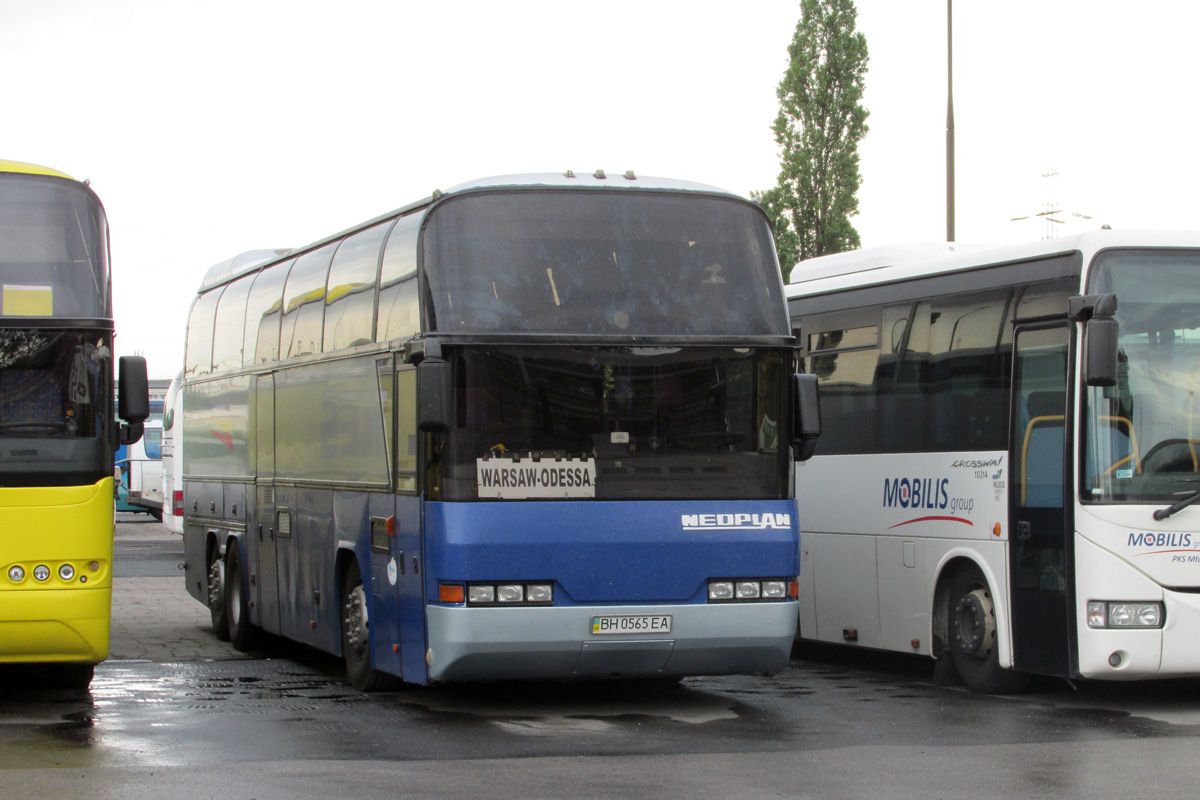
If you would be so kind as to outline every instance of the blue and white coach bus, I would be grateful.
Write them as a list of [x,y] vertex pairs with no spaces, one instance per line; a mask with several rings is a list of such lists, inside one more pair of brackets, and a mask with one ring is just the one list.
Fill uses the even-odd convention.
[[296,251],[217,265],[205,280],[190,313],[184,383],[184,528],[187,589],[210,608],[215,629],[246,649],[263,629],[344,657],[352,684],[379,689],[399,678],[413,683],[505,678],[654,677],[777,671],[786,667],[795,633],[799,533],[793,489],[794,459],[809,454],[819,429],[814,381],[799,375],[768,220],[754,204],[718,189],[673,180],[568,173],[487,179],[442,192]]
[[806,516],[800,599],[802,638],[935,656],[978,692],[1012,691],[1022,687],[1026,674],[1117,680],[1200,675],[1200,504],[1200,440],[1200,233],[1097,232],[1016,247],[980,251],[947,244],[841,254],[801,263],[787,292],[807,371],[821,384],[820,406],[826,428],[818,456],[797,470],[799,499]]

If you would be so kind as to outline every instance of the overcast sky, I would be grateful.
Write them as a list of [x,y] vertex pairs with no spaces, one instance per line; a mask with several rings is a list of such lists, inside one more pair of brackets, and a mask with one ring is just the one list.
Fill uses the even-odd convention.
[[[0,131],[0,157],[45,164],[90,181],[106,205],[111,226],[118,353],[145,353],[153,376],[172,376],[181,360],[187,307],[206,268],[247,249],[298,246],[457,183],[487,175],[598,168],[703,181],[743,194],[775,183],[779,157],[770,128],[779,107],[775,95],[800,10],[796,0],[609,0],[602,4],[555,1],[325,2],[257,0],[0,0],[0,74],[5,75],[6,123]],[[1008,0],[1002,4],[959,0],[955,8],[955,111],[957,134],[957,238],[964,242],[1019,242],[1043,237],[1039,222],[1010,222],[1054,204],[1073,217],[1064,234],[1106,224],[1121,228],[1195,228],[1200,162],[1195,153],[1197,58],[1194,42],[1200,10],[1193,0]],[[858,0],[858,23],[871,51],[866,94],[870,131],[860,148],[863,182],[857,226],[865,246],[945,237],[946,3],[942,0]]]

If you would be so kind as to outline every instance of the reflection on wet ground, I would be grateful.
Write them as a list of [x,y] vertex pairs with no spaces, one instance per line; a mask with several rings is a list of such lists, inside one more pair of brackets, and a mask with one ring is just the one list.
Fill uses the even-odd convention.
[[881,668],[855,657],[810,652],[781,675],[692,678],[680,682],[506,683],[411,688],[368,696],[343,683],[339,661],[299,648],[284,648],[286,658],[158,664],[146,661],[115,661],[99,666],[89,693],[24,688],[7,674],[0,695],[0,768],[113,765],[136,767],[205,765],[230,760],[333,759],[434,760],[468,758],[815,750],[865,746],[944,746],[1102,740],[1195,734],[1200,712],[1200,688],[1189,683],[1086,687],[1076,692],[1063,682],[1041,682],[1028,694],[1010,698],[985,697],[932,685],[927,662],[898,661]]

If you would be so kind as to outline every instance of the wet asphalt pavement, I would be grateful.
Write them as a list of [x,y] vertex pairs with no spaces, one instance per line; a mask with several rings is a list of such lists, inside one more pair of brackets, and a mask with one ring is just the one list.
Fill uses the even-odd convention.
[[112,659],[99,667],[89,693],[33,689],[9,670],[0,685],[0,791],[41,796],[272,798],[333,797],[1010,797],[1193,796],[1200,771],[1200,681],[1072,687],[1046,680],[1016,698],[985,697],[932,685],[929,662],[821,649],[803,651],[781,675],[688,679],[677,685],[613,683],[513,684],[413,688],[368,696],[344,684],[338,659],[279,642],[251,658],[237,653],[206,630],[207,610],[186,595],[178,567],[182,545],[150,519],[122,517],[118,529]]

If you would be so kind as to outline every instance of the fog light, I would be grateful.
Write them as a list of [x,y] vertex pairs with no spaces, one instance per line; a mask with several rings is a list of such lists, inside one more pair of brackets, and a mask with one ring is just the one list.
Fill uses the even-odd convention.
[[75,568],[70,564],[61,564],[58,570],[58,574],[61,580],[65,582],[70,581],[75,577]]
[[708,594],[709,600],[729,600],[733,598],[734,594],[734,587],[732,582],[728,581],[715,581],[708,584]]
[[1119,668],[1123,661],[1123,654],[1118,651],[1109,655],[1108,662],[1111,668]]
[[787,594],[787,584],[783,581],[764,581],[762,584],[762,597],[769,599],[784,599]]
[[756,581],[742,581],[736,583],[736,595],[738,599],[755,599],[761,596],[761,585]]
[[527,586],[527,601],[531,603],[549,603],[553,601],[552,586],[550,585],[535,584]]
[[8,569],[8,576],[11,582],[21,582],[25,577],[25,571],[23,567],[19,565],[14,565]]
[[519,603],[524,601],[524,587],[521,585],[501,585],[497,587],[497,600],[501,603]]
[[42,582],[48,580],[51,574],[49,567],[43,565],[39,565],[33,569],[33,576],[37,581]]
[[468,602],[474,604],[487,604],[494,603],[496,594],[495,587],[490,585],[481,585],[477,586],[470,586],[468,590]]

